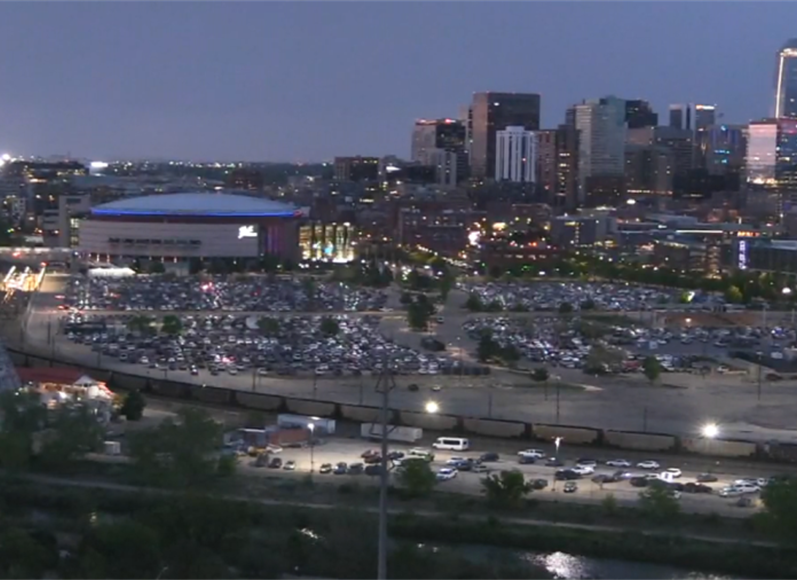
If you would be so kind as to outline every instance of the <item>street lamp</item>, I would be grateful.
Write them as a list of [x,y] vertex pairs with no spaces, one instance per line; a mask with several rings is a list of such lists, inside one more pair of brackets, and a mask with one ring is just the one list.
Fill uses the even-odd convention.
[[425,411],[430,414],[435,414],[439,412],[439,405],[437,402],[433,401],[428,401],[425,405]]
[[314,434],[315,424],[311,422],[307,425],[310,432],[310,452],[311,470],[311,474],[314,473]]
[[560,445],[563,439],[563,437],[556,437],[554,440],[555,447],[556,451],[556,453],[557,459],[559,454]]
[[714,439],[718,437],[719,433],[719,426],[715,423],[707,423],[701,427],[701,432],[704,437],[708,439]]
[[[790,299],[792,294],[792,289],[788,287],[784,287],[782,290],[782,294],[785,299]],[[795,310],[792,304],[791,315],[791,323],[793,327],[795,320]]]

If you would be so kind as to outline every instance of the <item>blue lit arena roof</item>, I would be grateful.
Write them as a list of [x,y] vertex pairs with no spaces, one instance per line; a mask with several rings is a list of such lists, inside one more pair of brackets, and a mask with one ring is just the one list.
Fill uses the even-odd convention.
[[99,216],[196,216],[225,217],[293,217],[300,211],[296,207],[271,200],[240,195],[220,193],[178,193],[174,194],[160,194],[127,198],[92,207],[91,214]]

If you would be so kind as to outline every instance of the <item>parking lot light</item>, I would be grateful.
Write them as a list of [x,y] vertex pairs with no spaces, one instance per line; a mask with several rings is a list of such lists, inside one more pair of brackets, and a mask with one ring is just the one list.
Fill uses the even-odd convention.
[[311,474],[314,473],[314,434],[315,424],[311,422],[307,424],[310,432],[310,451],[311,471],[310,469]]
[[430,414],[435,414],[439,412],[439,405],[437,402],[433,401],[428,401],[425,405],[425,411]]
[[719,426],[715,423],[708,423],[701,428],[701,432],[704,437],[711,439],[715,439],[719,434]]

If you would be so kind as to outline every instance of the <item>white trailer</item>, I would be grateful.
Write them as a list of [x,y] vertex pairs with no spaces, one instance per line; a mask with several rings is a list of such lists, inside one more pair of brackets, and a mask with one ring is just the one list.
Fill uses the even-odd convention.
[[335,434],[336,424],[335,420],[316,417],[287,414],[279,414],[277,418],[277,426],[284,428],[295,428],[310,429],[310,425],[313,425],[312,431],[317,435],[331,435]]
[[[403,427],[388,425],[387,432],[387,439],[390,441],[396,441],[408,443],[414,443],[420,440],[424,434],[422,428],[407,427]],[[364,438],[378,441],[382,439],[382,425],[374,423],[366,423],[361,425],[361,436]]]

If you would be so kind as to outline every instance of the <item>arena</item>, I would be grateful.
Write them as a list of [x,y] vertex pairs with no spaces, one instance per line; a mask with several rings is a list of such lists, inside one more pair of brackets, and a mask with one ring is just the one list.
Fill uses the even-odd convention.
[[302,211],[296,207],[266,199],[222,193],[180,193],[153,195],[119,200],[93,207],[90,216],[81,222],[79,233],[79,250],[82,256],[92,261],[122,264],[138,260],[155,260],[173,264],[186,263],[193,260],[234,259],[255,259],[268,254],[283,259],[297,260],[298,256],[298,229]]

